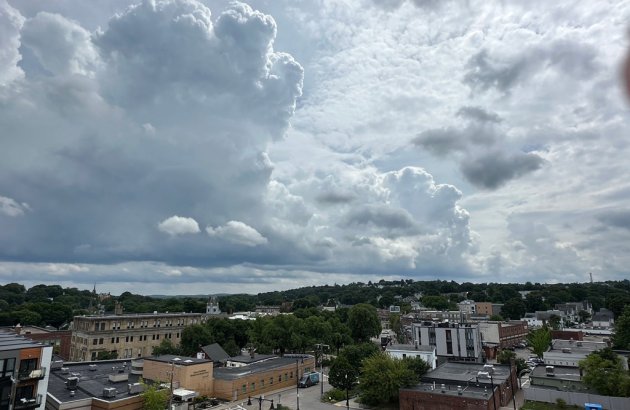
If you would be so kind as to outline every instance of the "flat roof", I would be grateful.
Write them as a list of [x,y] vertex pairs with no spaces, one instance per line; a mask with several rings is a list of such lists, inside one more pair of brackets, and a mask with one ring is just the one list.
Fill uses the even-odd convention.
[[[425,374],[422,378],[422,382],[433,382],[440,383],[441,381],[458,384],[475,381],[477,383],[478,372],[486,371],[483,364],[478,363],[456,362],[448,362]],[[494,371],[492,375],[492,382],[496,384],[503,383],[509,379],[510,369],[510,365],[498,365],[493,365]],[[479,378],[479,384],[491,384],[491,379]]]
[[255,354],[253,358],[249,355],[241,355],[230,357],[226,360],[242,363],[255,363],[261,361],[268,360],[277,357],[276,355],[260,354]]
[[266,372],[277,368],[289,366],[289,365],[296,366],[296,361],[300,358],[292,357],[278,357],[276,356],[267,360],[254,363],[245,366],[235,367],[221,367],[213,369],[213,374],[215,379],[230,380],[235,380],[251,374]]
[[546,366],[537,366],[531,371],[530,377],[534,377],[565,380],[579,381],[581,380],[579,368],[573,367],[557,366],[553,366],[554,368],[553,376],[547,375],[546,370]]
[[[409,391],[451,396],[463,397],[471,399],[480,399],[488,401],[490,400],[491,391],[490,386],[478,386],[472,383],[464,384],[460,386],[456,385],[445,385],[443,390],[441,384],[425,383],[421,383],[417,385],[409,388],[400,389],[403,391]],[[458,387],[461,387],[461,395],[459,391]]]
[[92,320],[109,319],[122,318],[120,319],[129,318],[148,318],[162,316],[201,316],[203,313],[188,313],[184,312],[170,313],[134,313],[117,315],[112,313],[101,315],[90,315],[74,316],[74,319],[87,319]]
[[432,352],[435,350],[435,347],[426,345],[417,345],[419,346],[414,345],[400,344],[394,344],[386,346],[386,351],[394,350],[409,351]]
[[147,361],[155,361],[167,363],[174,363],[177,365],[184,365],[184,366],[197,364],[204,363],[210,363],[213,361],[206,359],[200,359],[195,357],[191,357],[175,355],[159,355],[161,356],[145,357],[144,360]]
[[[70,363],[64,363],[63,367],[68,369],[68,373],[64,374],[61,369],[52,370],[50,374],[48,388],[48,393],[58,401],[63,403],[90,398],[95,398],[110,402],[118,400],[126,399],[132,396],[128,394],[128,384],[138,382],[142,375],[130,374],[131,366],[131,359],[125,360],[115,360],[90,362]],[[73,397],[65,383],[69,377],[79,377],[78,385]],[[117,382],[109,382],[109,375],[120,375],[120,370],[123,370],[122,374],[128,374],[128,380]],[[109,398],[103,397],[102,393],[104,388],[116,388],[116,396]]]

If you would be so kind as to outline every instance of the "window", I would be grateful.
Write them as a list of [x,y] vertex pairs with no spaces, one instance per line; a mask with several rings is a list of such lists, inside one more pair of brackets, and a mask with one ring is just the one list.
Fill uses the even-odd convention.
[[115,338],[113,337],[112,336],[111,341],[112,344],[115,343]]
[[287,381],[288,379],[288,373],[285,373],[284,376],[284,381]]
[[157,334],[156,336],[156,340],[159,340],[160,338],[160,334]]
[[260,384],[261,388],[264,388],[265,386],[265,380],[263,379],[261,379]]
[[278,377],[278,381],[279,383],[282,382],[282,377],[281,373]]
[[9,359],[0,360],[0,376],[3,377],[9,376],[13,375],[13,374],[15,367],[15,358],[7,358]]
[[293,373],[291,370],[290,375],[291,380],[293,377]]
[[99,338],[99,344],[103,344],[104,343],[104,339],[103,338]]
[[242,387],[242,393],[246,393],[247,391],[247,389],[246,384],[243,384]]
[[93,339],[92,343],[93,345],[97,345],[98,341],[98,339],[94,338],[96,339]]
[[255,390],[255,386],[256,386],[255,382],[252,382],[250,386],[250,391],[254,391]]
[[272,385],[273,383],[273,379],[274,381],[273,377],[270,377],[269,380],[269,384]]
[[116,337],[116,343],[119,343],[119,337]]

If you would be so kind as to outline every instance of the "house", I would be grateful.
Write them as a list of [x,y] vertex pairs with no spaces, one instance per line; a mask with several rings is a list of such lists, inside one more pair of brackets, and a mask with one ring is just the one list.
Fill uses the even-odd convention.
[[391,356],[399,359],[419,357],[429,365],[431,369],[435,369],[437,365],[437,360],[436,349],[434,346],[422,345],[412,345],[392,344],[385,347],[385,352]]

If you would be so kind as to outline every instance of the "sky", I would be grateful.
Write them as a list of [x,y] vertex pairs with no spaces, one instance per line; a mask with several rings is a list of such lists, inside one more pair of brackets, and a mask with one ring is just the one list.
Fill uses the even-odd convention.
[[629,45],[630,1],[280,0],[255,0],[248,3],[217,0],[0,0],[0,283],[57,284],[119,294],[125,291],[143,294],[255,293],[314,285],[406,279],[468,282],[580,282],[626,279],[630,262],[630,108],[620,80],[621,64]]

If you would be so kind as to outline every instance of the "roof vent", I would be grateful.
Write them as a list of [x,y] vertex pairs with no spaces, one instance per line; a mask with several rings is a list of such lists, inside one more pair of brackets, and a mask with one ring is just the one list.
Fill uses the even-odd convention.
[[571,353],[571,348],[565,348],[567,347],[563,348],[562,349],[562,353]]
[[441,391],[442,393],[446,393],[446,386],[445,384],[441,384]]
[[457,386],[457,389],[458,395],[463,395],[463,393],[462,386]]
[[61,373],[64,374],[69,374],[69,368],[67,367],[61,367]]
[[95,364],[90,364],[89,367],[89,371],[96,371],[98,366]]
[[554,375],[554,366],[547,366],[545,367],[546,371],[546,375],[549,377],[555,376]]
[[107,388],[103,388],[102,395],[103,397],[108,398],[112,398],[116,397],[116,388],[109,388],[105,387]]
[[66,382],[66,388],[72,390],[76,390],[79,380],[77,377],[69,377]]

